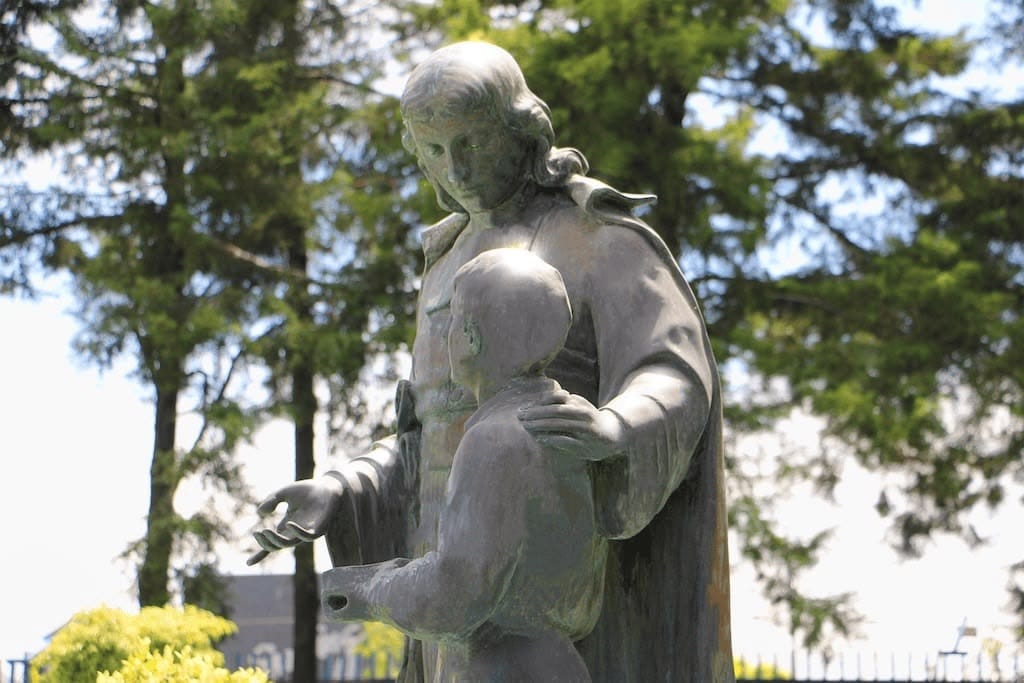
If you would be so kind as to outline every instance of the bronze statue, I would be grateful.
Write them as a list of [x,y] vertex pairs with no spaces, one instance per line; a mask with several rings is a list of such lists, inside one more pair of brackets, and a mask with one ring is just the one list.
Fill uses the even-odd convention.
[[[435,52],[413,72],[402,96],[405,138],[450,216],[423,232],[426,266],[419,297],[412,377],[398,389],[398,433],[321,478],[293,483],[268,498],[259,508],[265,514],[284,501],[289,509],[277,527],[255,533],[262,550],[251,559],[258,562],[266,553],[326,535],[334,566],[381,562],[404,556],[421,557],[436,549],[438,525],[453,460],[467,419],[478,406],[470,390],[453,382],[447,346],[454,275],[463,265],[487,250],[510,247],[532,251],[560,272],[575,316],[565,344],[546,372],[564,388],[518,415],[524,429],[546,449],[585,462],[591,479],[596,530],[608,542],[602,612],[591,632],[575,644],[594,681],[733,681],[729,619],[729,576],[721,437],[721,399],[717,370],[698,305],[675,260],[658,236],[630,212],[654,197],[625,194],[586,176],[588,162],[579,150],[556,147],[548,108],[527,86],[516,61],[505,50],[483,43],[458,43]],[[413,640],[401,680],[436,680],[436,645]]]

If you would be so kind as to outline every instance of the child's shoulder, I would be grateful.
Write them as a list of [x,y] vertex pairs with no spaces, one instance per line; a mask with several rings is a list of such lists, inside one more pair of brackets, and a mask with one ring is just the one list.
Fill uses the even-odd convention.
[[485,445],[508,440],[514,441],[529,436],[518,419],[519,407],[510,407],[503,410],[493,412],[474,423],[466,429],[460,444],[473,445]]
[[465,432],[458,446],[452,465],[450,484],[460,488],[471,486],[470,491],[487,491],[492,486],[504,488],[518,484],[529,470],[530,454],[534,446],[526,432],[505,420],[493,420],[487,419],[473,426]]

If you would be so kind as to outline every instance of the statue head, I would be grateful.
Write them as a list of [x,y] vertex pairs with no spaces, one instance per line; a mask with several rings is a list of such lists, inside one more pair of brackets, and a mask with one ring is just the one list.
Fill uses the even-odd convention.
[[515,377],[540,375],[563,347],[572,323],[571,307],[563,280],[559,271],[531,252],[522,249],[502,248],[484,252],[461,267],[455,276],[452,300],[452,318],[448,341],[453,380],[472,389],[482,383],[498,388]]
[[589,165],[579,150],[554,148],[554,134],[549,107],[528,88],[520,67],[508,52],[496,46],[481,42],[461,42],[437,50],[414,70],[407,83],[401,99],[401,110],[405,125],[402,144],[417,156],[423,169],[438,195],[439,204],[450,211],[463,212],[467,210],[444,187],[445,183],[424,162],[427,151],[417,144],[416,129],[418,124],[436,125],[440,122],[449,122],[456,127],[460,121],[483,118],[506,134],[522,152],[522,161],[509,154],[510,163],[523,166],[514,170],[517,177],[543,187],[561,187],[572,174],[586,174]]

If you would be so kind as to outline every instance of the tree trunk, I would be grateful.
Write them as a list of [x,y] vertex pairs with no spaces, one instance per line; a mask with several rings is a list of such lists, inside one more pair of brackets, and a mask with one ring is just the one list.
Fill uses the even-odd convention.
[[[183,373],[184,359],[174,348],[174,342],[146,332],[137,335],[142,357],[155,391],[154,447],[150,473],[150,499],[144,549],[138,580],[140,606],[162,606],[169,601],[168,583],[171,557],[176,531],[176,521],[173,500],[180,479],[175,452],[178,396],[185,382]],[[174,303],[167,312],[181,326],[188,304],[184,292],[184,253],[175,236],[173,217],[176,211],[188,207],[185,183],[185,161],[180,152],[165,143],[160,150],[163,163],[163,187],[167,200],[158,212],[142,257],[142,270],[145,277],[175,287]],[[167,56],[156,63],[157,121],[168,140],[186,127],[181,97],[185,87],[182,45],[186,36],[182,28],[188,16],[188,7],[178,7],[175,15],[163,26],[154,25],[154,32],[160,44],[167,46]]]
[[150,498],[143,554],[138,579],[139,606],[161,606],[169,602],[168,578],[174,535],[174,518],[173,499],[178,479],[175,456],[175,436],[177,413],[178,388],[169,389],[156,385],[154,444],[150,473]]
[[[293,682],[298,683],[315,683],[317,664],[316,640],[319,611],[319,594],[312,543],[304,543],[295,548],[295,571],[293,581],[293,635],[294,659]],[[315,372],[307,349],[289,349],[292,385],[292,412],[294,423],[295,463],[295,480],[310,479],[314,474],[315,463],[314,450],[314,420],[317,408],[314,386]],[[312,307],[304,284],[296,283],[291,286],[290,301],[299,325],[312,325]],[[308,263],[304,230],[295,225],[292,236],[293,240],[289,253],[289,264],[294,271],[305,273]]]
[[[314,544],[304,543],[295,548],[294,601],[294,672],[293,681],[297,683],[311,683],[317,680],[316,675],[317,658],[316,640],[319,610],[319,595],[314,558]],[[295,480],[312,478],[314,471],[314,444],[313,421],[316,409],[316,401],[313,389],[313,374],[306,366],[293,371],[293,408],[295,412]]]

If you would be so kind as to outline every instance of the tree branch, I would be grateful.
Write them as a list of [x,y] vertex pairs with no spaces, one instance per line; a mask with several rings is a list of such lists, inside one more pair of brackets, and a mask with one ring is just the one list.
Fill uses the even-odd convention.
[[103,216],[78,217],[62,222],[29,230],[19,230],[5,225],[0,227],[0,250],[9,246],[22,244],[38,237],[47,237],[71,228],[85,224],[114,218],[118,216],[101,215]]
[[211,422],[209,416],[209,410],[211,406],[223,403],[228,388],[238,366],[246,354],[245,349],[241,348],[231,358],[226,376],[221,381],[216,395],[211,401],[208,397],[209,377],[206,373],[201,373],[203,377],[203,387],[199,414],[203,416],[202,424],[196,437],[193,442],[189,452],[196,452],[199,448],[206,435],[211,427]]
[[308,282],[313,282],[305,273],[275,263],[259,255],[244,249],[235,244],[213,237],[207,238],[218,248],[230,257],[253,266],[261,270],[293,281]]

